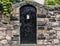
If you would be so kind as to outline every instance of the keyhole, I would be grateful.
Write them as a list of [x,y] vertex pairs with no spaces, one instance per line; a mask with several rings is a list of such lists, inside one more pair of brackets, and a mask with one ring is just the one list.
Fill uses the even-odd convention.
[[27,19],[30,19],[30,15],[28,13],[27,15]]

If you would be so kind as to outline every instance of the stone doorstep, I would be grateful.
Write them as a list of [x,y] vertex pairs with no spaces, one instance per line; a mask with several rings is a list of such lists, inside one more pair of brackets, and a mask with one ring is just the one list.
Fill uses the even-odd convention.
[[36,44],[21,44],[21,46],[36,46]]

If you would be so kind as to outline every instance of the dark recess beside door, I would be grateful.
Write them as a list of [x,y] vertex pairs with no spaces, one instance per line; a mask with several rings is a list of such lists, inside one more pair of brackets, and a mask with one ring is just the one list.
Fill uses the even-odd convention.
[[20,24],[21,22],[20,31],[20,43],[23,44],[36,44],[36,13],[37,11],[35,7],[31,5],[25,5],[21,7],[20,10]]

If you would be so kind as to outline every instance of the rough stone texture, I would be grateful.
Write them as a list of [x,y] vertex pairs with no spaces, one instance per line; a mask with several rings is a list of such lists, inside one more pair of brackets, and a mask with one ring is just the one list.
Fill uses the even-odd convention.
[[[37,18],[37,23],[38,23],[38,21],[47,21],[47,25],[46,26],[44,26],[44,30],[40,30],[40,29],[39,30],[37,25],[37,34],[36,35],[38,35],[38,33],[43,33],[47,38],[46,38],[47,39],[39,42],[39,40],[37,39],[37,44],[32,45],[31,43],[30,45],[27,44],[25,45],[23,44],[23,45],[19,45],[19,43],[20,41],[15,41],[16,43],[13,42],[13,46],[60,46],[60,29],[59,29],[60,28],[59,26],[60,26],[60,24],[59,25],[57,25],[58,28],[54,27],[54,26],[52,27],[51,25],[52,25],[52,22],[49,21],[49,18]],[[57,21],[60,15],[60,14],[57,13],[55,13],[55,15],[57,14],[57,16],[53,16],[51,14],[48,14],[48,15],[46,14],[47,13],[47,10],[45,9],[45,7],[43,7],[44,6],[35,2],[33,2],[31,1],[31,2],[29,2],[29,4],[30,4],[36,7],[37,8],[37,15],[39,14],[40,15],[40,14],[45,14],[47,16],[49,15],[52,18],[55,17],[56,21],[57,22],[60,23],[60,21]],[[19,7],[14,6],[14,8],[12,12],[13,12],[13,16],[17,17],[18,18],[18,22],[16,23],[16,21],[10,21],[11,25],[13,25],[16,24],[20,26],[22,24],[19,22],[20,18],[19,17],[20,17],[20,14],[19,14],[19,9],[21,6],[28,4],[28,2],[22,2],[18,4],[19,5]],[[49,32],[50,30],[47,30],[47,28],[51,29],[52,28],[56,33],[55,33],[57,38],[56,39],[58,40],[50,39],[51,42],[48,42],[48,40],[47,40],[48,38],[51,37],[51,36],[49,36],[49,33],[51,33]],[[12,30],[13,31],[12,37],[13,35],[19,35],[20,36],[20,27],[17,28],[17,29]],[[57,41],[58,43],[57,45],[55,45],[55,43],[53,43]],[[19,40],[20,40],[20,37],[19,37]],[[54,37],[52,36],[52,37]],[[37,36],[38,37],[38,36]],[[8,45],[7,45],[8,46]]]

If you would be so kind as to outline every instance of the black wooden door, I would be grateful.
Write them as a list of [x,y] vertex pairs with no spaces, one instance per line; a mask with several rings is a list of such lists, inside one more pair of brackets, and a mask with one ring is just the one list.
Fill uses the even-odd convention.
[[36,42],[36,8],[34,6],[30,5],[25,5],[21,7],[20,10],[20,24],[21,22],[20,31],[20,43],[23,44],[35,44]]

